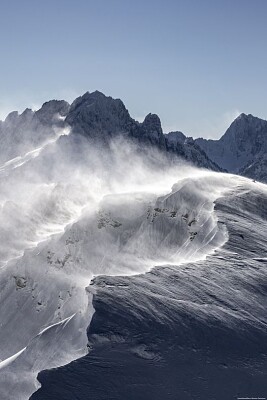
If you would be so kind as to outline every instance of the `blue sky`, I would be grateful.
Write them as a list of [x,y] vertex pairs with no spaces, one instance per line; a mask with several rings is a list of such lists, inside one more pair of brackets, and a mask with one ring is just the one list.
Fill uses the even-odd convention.
[[87,91],[99,90],[113,97],[122,99],[133,117],[141,119],[149,112],[157,113],[160,117],[165,131],[180,130],[190,136],[219,137],[240,112],[249,113],[267,119],[267,53],[266,49],[267,35],[267,0],[261,0],[75,0],[22,0],[0,0],[0,37],[1,51],[0,74],[0,114],[2,118],[10,111],[16,109],[21,111],[28,106],[35,108],[51,98],[63,98],[70,101]]

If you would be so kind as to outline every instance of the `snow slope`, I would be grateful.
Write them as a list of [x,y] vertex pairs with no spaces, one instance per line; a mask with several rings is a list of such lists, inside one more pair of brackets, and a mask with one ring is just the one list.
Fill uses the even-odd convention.
[[[100,276],[95,278],[89,288],[93,295],[94,314],[88,330],[88,338],[91,349],[88,355],[64,367],[41,372],[38,378],[42,386],[30,399],[35,400],[55,400],[59,398],[83,400],[90,398],[100,400],[109,399],[150,400],[175,399],[195,400],[245,398],[265,398],[267,390],[267,344],[266,337],[267,315],[266,234],[267,204],[266,200],[267,192],[265,185],[232,176],[233,188],[215,201],[215,210],[219,226],[225,226],[228,232],[228,240],[204,260],[176,265],[157,266],[147,273],[133,276]],[[220,181],[223,176],[216,176]]]
[[[239,183],[238,178],[174,164],[170,167],[165,159],[156,154],[158,166],[154,162],[155,152],[148,152],[145,161],[134,145],[118,142],[112,143],[108,151],[86,146],[86,159],[81,163],[79,152],[78,162],[71,160],[68,151],[59,152],[62,146],[61,138],[44,145],[41,151],[34,151],[21,158],[24,162],[5,164],[2,170],[6,179],[0,180],[2,209],[0,234],[2,238],[1,245],[0,295],[1,345],[0,356],[1,360],[0,389],[1,399],[26,399],[38,388],[37,375],[41,370],[63,365],[87,353],[87,338],[86,331],[93,313],[92,294],[86,290],[93,277],[103,274],[114,275],[131,275],[148,271],[155,266],[167,264],[180,265],[186,262],[204,259],[227,241],[227,230],[218,224],[214,208],[214,201]],[[47,169],[47,158],[54,169]],[[81,147],[85,151],[85,142]]]
[[[60,398],[59,390],[63,391],[64,373],[75,387],[76,366],[87,365],[81,374],[79,398],[86,399],[87,371],[91,371],[96,383],[89,381],[93,399],[101,399],[109,393],[108,382],[114,389],[114,398],[123,399],[130,386],[132,398],[148,398],[147,378],[153,378],[157,361],[167,356],[167,362],[159,365],[173,377],[170,386],[162,385],[161,390],[153,381],[153,398],[167,398],[168,390],[174,395],[181,389],[180,395],[197,396],[185,386],[176,386],[178,349],[183,347],[180,369],[184,368],[188,351],[196,362],[198,375],[211,353],[217,368],[216,355],[223,343],[223,334],[238,347],[236,335],[242,339],[242,349],[261,354],[263,366],[266,350],[257,343],[264,342],[265,310],[259,279],[264,280],[266,241],[266,187],[241,177],[194,168],[183,160],[212,169],[219,169],[193,141],[175,133],[164,137],[158,116],[150,113],[141,125],[132,119],[122,102],[97,92],[79,97],[71,106],[64,102],[48,102],[38,111],[11,115],[1,124],[0,211],[0,398],[4,400],[25,400],[34,393],[33,398]],[[113,366],[141,359],[140,370],[144,379],[137,377],[124,385],[113,384],[121,374],[107,376],[107,383],[101,394],[97,385],[101,376],[92,366],[92,357],[96,354],[101,365],[106,365],[106,355],[110,355],[110,347],[118,349],[119,355],[109,360]],[[36,392],[40,385],[37,376],[41,371],[70,364],[59,371],[60,379],[51,384],[40,373],[43,388]],[[247,354],[250,373],[255,375],[261,385],[260,370]],[[229,346],[227,356],[232,366],[237,362],[234,347]],[[201,400],[215,395],[205,385],[201,387]],[[10,150],[12,139],[22,132],[22,140]],[[150,360],[151,377],[146,376],[147,364],[142,360]],[[196,347],[203,354],[199,359],[193,357]],[[74,394],[66,389],[64,399],[73,398]],[[125,367],[125,374],[131,376],[133,369]],[[184,350],[184,340],[188,341],[190,349]],[[208,373],[200,378],[205,382],[210,378]],[[140,378],[142,392],[136,392]],[[235,379],[245,383],[243,374]],[[169,155],[182,155],[179,160]],[[220,345],[216,347],[217,334]]]

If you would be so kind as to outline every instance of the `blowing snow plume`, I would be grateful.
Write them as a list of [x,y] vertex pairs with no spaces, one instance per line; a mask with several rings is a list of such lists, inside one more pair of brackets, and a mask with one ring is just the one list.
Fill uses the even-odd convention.
[[[176,265],[205,258],[228,239],[225,227],[219,225],[213,209],[215,200],[237,184],[238,179],[231,176],[194,168],[174,159],[170,160],[157,150],[140,146],[121,137],[111,140],[105,147],[89,142],[81,136],[65,135],[63,131],[57,139],[48,143],[25,156],[27,161],[16,164],[7,162],[3,168],[5,179],[1,178],[0,250],[1,260],[1,301],[0,316],[2,325],[1,334],[1,379],[0,391],[2,399],[27,399],[38,387],[37,375],[39,371],[63,365],[87,353],[87,340],[86,331],[93,313],[92,294],[85,290],[92,278],[100,274],[117,275],[132,275],[145,272],[157,265],[171,264]],[[25,160],[22,154],[20,160]]]

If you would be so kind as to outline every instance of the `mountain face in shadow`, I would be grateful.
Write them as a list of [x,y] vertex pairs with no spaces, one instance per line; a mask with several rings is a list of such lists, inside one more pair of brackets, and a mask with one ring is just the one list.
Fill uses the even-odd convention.
[[258,118],[251,115],[241,114],[233,122],[222,137],[218,140],[196,139],[196,143],[206,152],[207,156],[221,167],[230,172],[239,174],[259,180],[267,181],[267,172],[265,156],[267,149],[267,121]]

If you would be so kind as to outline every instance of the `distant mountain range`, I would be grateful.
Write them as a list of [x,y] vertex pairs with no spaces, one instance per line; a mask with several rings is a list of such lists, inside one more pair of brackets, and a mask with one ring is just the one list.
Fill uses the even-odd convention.
[[44,103],[40,110],[34,112],[27,108],[21,115],[16,112],[10,113],[5,120],[0,122],[0,162],[5,162],[35,148],[46,140],[54,136],[57,129],[67,126],[71,126],[71,135],[81,135],[95,142],[108,143],[110,139],[120,135],[136,141],[142,145],[154,146],[164,152],[172,156],[176,155],[197,166],[217,171],[225,171],[246,176],[256,180],[267,181],[267,121],[258,118],[251,115],[242,114],[234,120],[223,136],[218,140],[209,140],[201,138],[195,140],[191,137],[187,137],[181,132],[171,132],[167,134],[163,133],[159,117],[155,114],[148,114],[142,123],[133,119],[121,100],[106,96],[98,91],[79,96],[71,105],[64,101],[54,100]]

